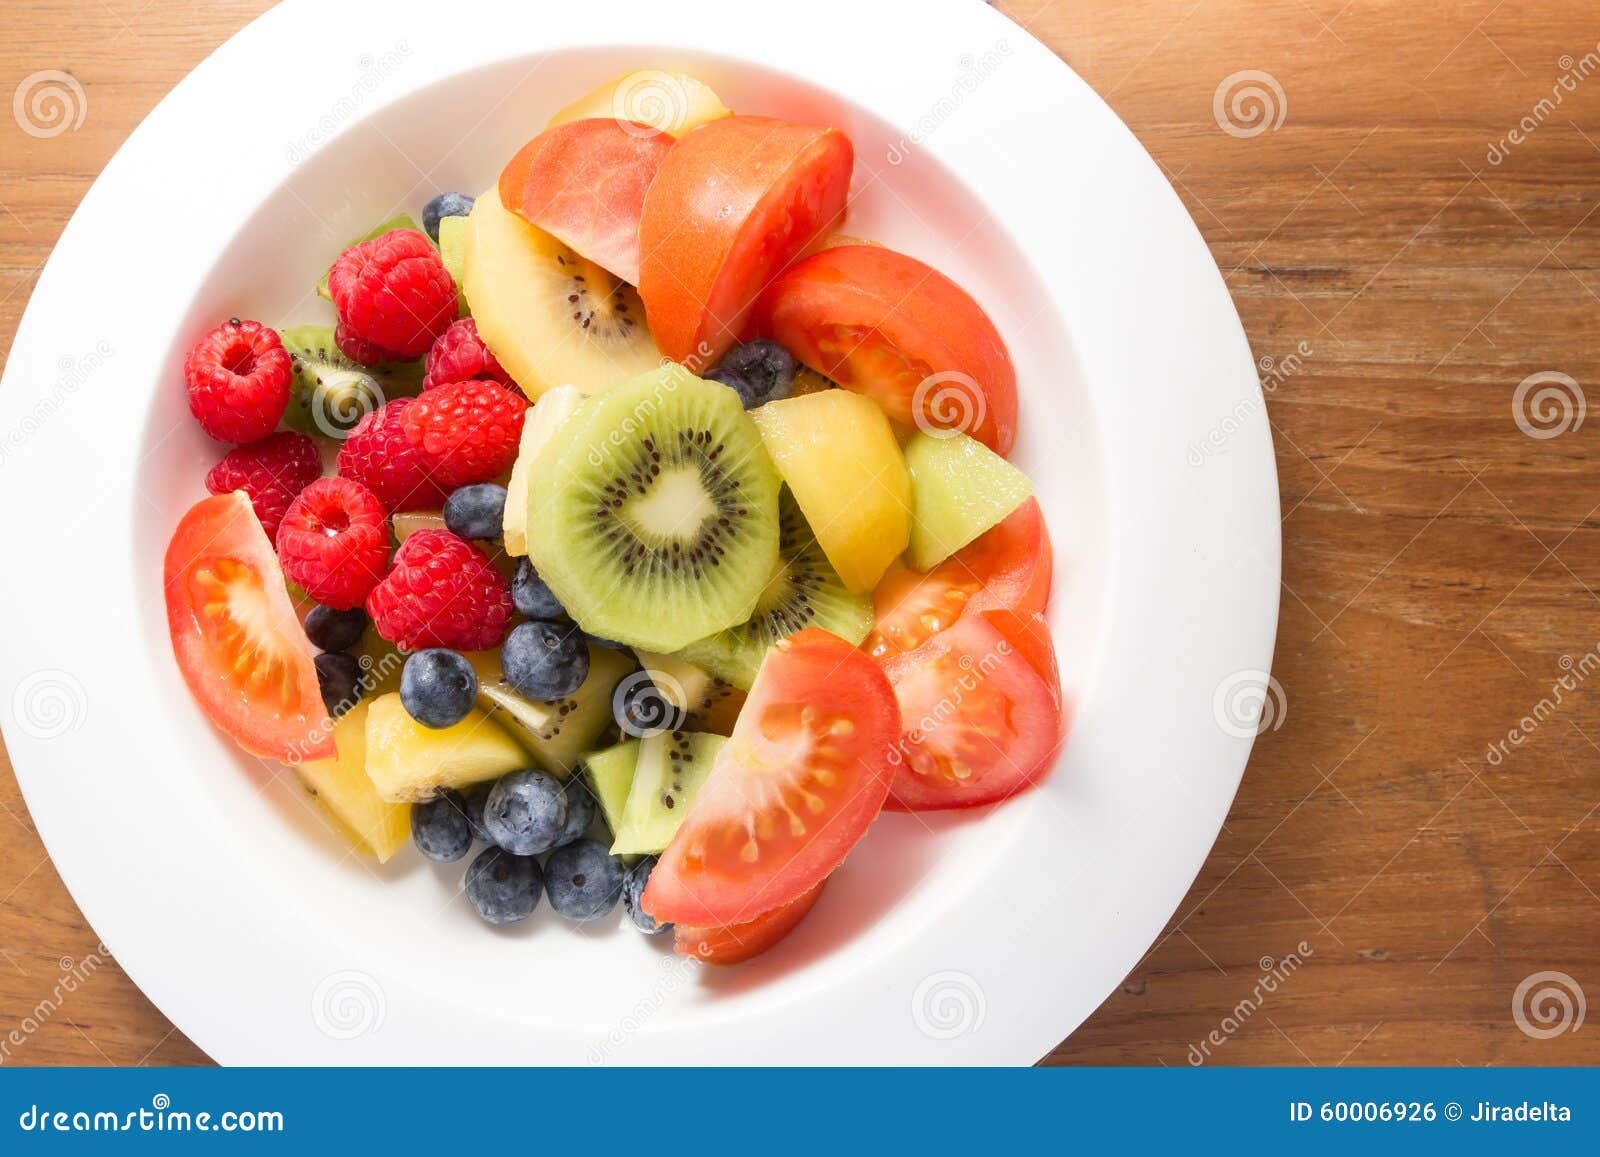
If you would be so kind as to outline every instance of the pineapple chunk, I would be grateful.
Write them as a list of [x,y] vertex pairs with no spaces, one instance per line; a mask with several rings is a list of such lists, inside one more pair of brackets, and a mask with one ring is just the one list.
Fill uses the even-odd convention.
[[574,411],[586,396],[578,387],[569,384],[554,387],[541,396],[525,419],[517,456],[508,485],[508,495],[503,514],[503,540],[506,552],[514,557],[527,555],[526,524],[528,502],[528,474],[533,460],[549,441],[556,430]]
[[911,527],[911,484],[906,462],[886,415],[871,398],[845,390],[829,390],[762,404],[751,412],[773,461],[788,486],[834,570],[852,593],[870,592],[889,565],[908,547]]
[[702,124],[732,114],[710,87],[689,75],[653,70],[638,70],[599,87],[557,113],[547,127],[587,118],[614,118],[646,124],[678,138]]
[[933,434],[919,432],[909,439],[903,449],[912,480],[913,516],[909,552],[909,562],[915,569],[927,572],[1007,517],[1032,494],[1032,483],[1021,471],[977,440],[952,430]]
[[333,733],[337,754],[334,759],[301,763],[296,770],[304,786],[352,844],[385,862],[408,841],[410,834],[410,804],[388,802],[379,796],[365,770],[367,702],[359,702],[336,722]]
[[366,722],[366,773],[380,798],[397,803],[426,801],[443,788],[463,788],[529,766],[531,755],[481,708],[475,708],[460,722],[449,728],[431,729],[420,725],[407,713],[397,692],[372,699]]
[[553,702],[528,700],[503,678],[499,651],[475,652],[467,656],[479,676],[479,700],[491,709],[492,717],[523,743],[536,765],[557,778],[565,779],[583,760],[612,719],[612,696],[618,682],[633,666],[620,652],[590,645],[590,672],[581,686],[568,698]]

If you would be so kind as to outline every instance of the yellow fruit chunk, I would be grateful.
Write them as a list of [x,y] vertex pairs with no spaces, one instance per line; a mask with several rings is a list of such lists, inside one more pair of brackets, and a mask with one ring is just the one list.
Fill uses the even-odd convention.
[[296,769],[305,787],[353,845],[385,863],[410,837],[410,804],[389,802],[381,798],[366,773],[366,749],[365,730],[369,704],[362,700],[335,723],[333,735],[337,753],[336,758],[302,763]]
[[905,460],[887,417],[872,399],[846,390],[828,390],[764,404],[751,412],[773,462],[789,488],[833,568],[851,593],[870,592],[891,562],[904,551],[910,539],[911,483]]
[[462,287],[481,337],[525,394],[535,401],[558,385],[571,384],[589,395],[661,365],[662,357],[646,326],[643,306],[634,290],[503,207],[496,187],[481,194],[467,219]]
[[494,718],[532,754],[533,764],[562,780],[579,764],[611,722],[613,693],[620,679],[633,668],[633,663],[619,652],[597,646],[589,646],[590,670],[582,685],[567,698],[556,701],[538,701],[525,698],[503,677],[499,649],[467,654],[479,678],[478,698]]
[[549,126],[590,118],[613,118],[646,124],[672,136],[680,136],[705,123],[732,114],[712,89],[689,75],[658,70],[637,70],[599,87],[557,113],[549,122]]
[[520,441],[518,455],[508,483],[508,495],[503,514],[503,540],[506,552],[513,556],[525,556],[527,552],[526,527],[528,499],[528,477],[532,461],[550,440],[555,431],[578,406],[586,395],[574,386],[562,384],[545,393],[526,416]]
[[480,708],[475,708],[459,723],[444,729],[428,729],[411,718],[402,704],[398,693],[383,695],[371,701],[366,720],[366,773],[381,798],[393,802],[419,802],[430,798],[445,787],[461,788],[530,766],[530,754]]
[[902,449],[912,478],[913,522],[909,552],[910,564],[919,571],[928,571],[999,523],[1033,494],[1029,479],[1008,461],[973,438],[953,430],[941,430],[933,433],[919,432],[909,438]]

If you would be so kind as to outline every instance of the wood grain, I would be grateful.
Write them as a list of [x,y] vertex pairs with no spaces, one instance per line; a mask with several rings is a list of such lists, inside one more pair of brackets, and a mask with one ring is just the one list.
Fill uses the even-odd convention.
[[[1598,422],[1539,439],[1522,432],[1512,410],[1518,383],[1541,371],[1569,375],[1581,392],[1600,380],[1593,324],[1600,301],[1600,77],[1578,76],[1600,39],[1600,13],[1583,0],[1520,7],[1488,0],[1400,3],[1395,0],[1016,0],[998,6],[1071,63],[1132,127],[1181,193],[1224,271],[1257,357],[1272,360],[1270,403],[1284,511],[1284,589],[1275,674],[1284,692],[1276,727],[1262,736],[1220,840],[1167,931],[1099,1011],[1048,1058],[1052,1063],[1600,1064],[1600,1032],[1564,1032],[1542,1039],[1519,1029],[1512,1000],[1526,977],[1555,970],[1600,999],[1600,701],[1584,682],[1600,639],[1600,496],[1586,467]],[[41,140],[2,124],[0,338],[6,350],[36,275],[87,184],[137,122],[197,61],[266,5],[16,0],[0,9],[0,61],[8,85],[42,69],[66,69],[84,85],[89,113],[79,129]],[[0,777],[0,1033],[28,1020],[64,974],[94,959],[96,942],[44,853],[11,776]],[[28,1064],[200,1063],[205,1060],[107,959],[3,1060]],[[1283,122],[1253,135],[1224,131],[1213,108],[1220,85],[1248,69],[1271,76]],[[1300,966],[1257,1000],[1263,966],[1282,974],[1292,952]],[[1528,737],[1491,761],[1489,751],[1519,726]],[[1534,130],[1490,157],[1524,117]]]

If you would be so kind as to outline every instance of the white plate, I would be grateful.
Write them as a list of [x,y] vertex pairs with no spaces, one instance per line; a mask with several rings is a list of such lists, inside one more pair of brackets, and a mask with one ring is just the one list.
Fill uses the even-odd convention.
[[[1269,666],[1276,616],[1280,535],[1274,460],[1251,355],[1220,275],[1181,203],[1126,128],[1064,64],[993,10],[972,0],[899,5],[807,0],[802,14],[743,1],[545,5],[430,0],[377,5],[288,3],[261,18],[194,70],[119,150],[68,226],[28,305],[0,391],[0,538],[6,545],[0,708],[12,757],[37,826],[78,904],[138,985],[199,1046],[225,1063],[1034,1062],[1074,1029],[1139,959],[1179,902],[1216,836],[1246,762],[1253,732],[1218,720],[1213,698],[1235,673]],[[548,912],[507,934],[477,924],[458,893],[461,865],[437,870],[408,853],[382,871],[351,858],[291,789],[212,732],[186,694],[168,651],[158,571],[165,540],[218,453],[186,415],[179,363],[196,336],[231,313],[274,321],[323,318],[308,287],[343,241],[441,189],[480,190],[555,108],[631,67],[692,68],[738,109],[833,121],[856,141],[858,195],[849,229],[907,250],[951,274],[991,311],[1015,356],[1022,398],[1018,462],[1033,475],[1057,548],[1052,620],[1076,727],[1059,765],[1043,788],[985,815],[883,818],[786,945],[743,969],[703,975],[622,926],[572,930]],[[1223,428],[1222,448],[1197,455],[1190,447]]]

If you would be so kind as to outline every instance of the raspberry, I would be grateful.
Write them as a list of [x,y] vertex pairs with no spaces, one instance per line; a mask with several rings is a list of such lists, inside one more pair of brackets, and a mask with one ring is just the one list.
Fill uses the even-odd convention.
[[457,289],[438,252],[423,234],[400,228],[348,248],[336,261],[329,272],[328,289],[343,326],[354,336],[401,361],[421,357],[458,315]]
[[356,480],[372,491],[389,512],[439,507],[446,495],[429,476],[423,460],[407,439],[401,423],[406,409],[415,403],[413,398],[398,398],[363,416],[343,443],[337,458],[337,474]]
[[207,474],[205,484],[209,493],[217,496],[241,489],[248,494],[256,514],[269,539],[274,541],[280,523],[294,498],[306,487],[322,476],[322,456],[313,440],[302,434],[284,431],[230,451]]
[[283,519],[275,541],[283,571],[319,603],[340,611],[359,606],[383,577],[389,554],[389,532],[383,505],[370,490],[349,478],[331,477],[314,481],[295,498]]
[[424,530],[409,535],[396,553],[391,571],[367,598],[366,608],[379,634],[404,651],[437,646],[473,652],[499,646],[509,629],[513,608],[509,584],[481,550],[448,531]]
[[203,337],[187,355],[183,369],[191,412],[208,434],[220,441],[242,444],[263,438],[275,430],[287,406],[291,388],[291,361],[276,332],[260,323],[232,318]]
[[520,393],[519,389],[478,334],[476,323],[472,318],[463,318],[451,325],[429,350],[425,364],[425,374],[422,385],[424,391],[449,383],[474,379],[492,380]]
[[469,380],[442,385],[417,397],[403,415],[402,424],[406,437],[421,458],[433,479],[447,492],[469,484],[486,481],[509,469],[516,459],[526,408],[524,399],[503,386],[487,380]]
[[339,351],[356,363],[368,367],[372,367],[403,360],[367,341],[354,332],[342,321],[338,321],[335,328],[334,342]]

